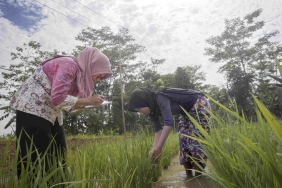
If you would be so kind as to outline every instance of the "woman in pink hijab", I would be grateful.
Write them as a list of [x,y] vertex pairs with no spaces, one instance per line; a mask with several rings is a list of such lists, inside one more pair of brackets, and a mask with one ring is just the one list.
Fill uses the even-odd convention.
[[[18,177],[20,177],[22,169],[21,164],[26,164],[25,157],[28,154],[30,145],[32,145],[32,150],[36,152],[32,152],[32,161],[35,162],[38,158],[37,151],[41,158],[46,151],[48,156],[53,154],[53,149],[58,150],[60,154],[56,153],[56,157],[66,151],[66,143],[64,134],[62,114],[62,109],[69,111],[81,109],[86,105],[92,105],[98,107],[103,103],[104,97],[100,95],[92,95],[94,90],[94,84],[99,81],[109,78],[112,74],[109,59],[99,49],[92,47],[87,47],[79,53],[78,57],[64,56],[56,56],[43,62],[37,69],[32,76],[26,80],[12,98],[10,104],[16,111],[16,134],[18,141],[17,147],[21,148],[18,160]],[[47,164],[45,171],[48,171],[49,167]]]

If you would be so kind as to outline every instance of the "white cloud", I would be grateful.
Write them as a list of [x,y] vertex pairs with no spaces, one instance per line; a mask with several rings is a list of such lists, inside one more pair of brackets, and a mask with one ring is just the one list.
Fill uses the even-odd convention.
[[22,30],[16,26],[15,26],[10,22],[2,17],[1,19],[0,17],[0,28],[1,32],[0,41],[1,45],[0,49],[0,65],[6,65],[6,66],[12,63],[10,56],[10,53],[16,50],[16,46],[22,46],[23,43],[28,41],[28,34],[27,32]]
[[[73,38],[86,26],[92,26],[99,29],[102,26],[109,26],[115,29],[119,29],[115,24],[128,27],[134,38],[147,48],[148,52],[156,56],[160,56],[167,59],[168,67],[171,62],[170,52],[175,56],[184,61],[197,56],[203,56],[203,48],[207,45],[204,40],[211,36],[220,34],[224,27],[224,19],[230,19],[236,17],[242,17],[251,12],[259,8],[264,8],[259,20],[267,21],[264,30],[266,32],[277,30],[281,30],[282,17],[279,8],[282,4],[280,0],[262,1],[251,0],[247,1],[240,0],[235,2],[230,0],[225,1],[217,0],[204,1],[190,0],[188,1],[184,0],[175,2],[167,1],[152,1],[148,0],[138,1],[130,1],[114,0],[105,2],[101,1],[79,1],[87,6],[85,7],[76,2],[56,0],[61,4],[89,19],[83,18],[53,2],[48,2],[42,1],[42,3],[56,10],[56,11],[43,7],[43,14],[49,17],[41,21],[38,27],[39,31],[35,30],[30,34],[20,30],[10,24],[6,25],[3,34],[8,36],[0,38],[4,45],[9,46],[14,46],[19,45],[30,40],[35,40],[41,43],[44,49],[58,49],[62,51],[70,52],[77,43]],[[80,22],[76,22],[60,14],[60,12]],[[281,41],[281,34],[274,38]],[[15,31],[8,31],[10,28],[15,29]],[[17,33],[11,35],[9,34],[17,31]],[[183,64],[180,60],[179,65]],[[101,15],[108,19],[99,16]],[[19,36],[22,36],[19,41]]]

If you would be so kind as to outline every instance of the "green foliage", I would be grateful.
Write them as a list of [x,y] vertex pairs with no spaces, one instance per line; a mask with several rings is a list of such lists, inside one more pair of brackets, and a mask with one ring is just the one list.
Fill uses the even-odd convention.
[[[99,30],[91,28],[84,29],[76,38],[78,41],[82,42],[82,45],[76,47],[73,51],[73,55],[75,56],[83,49],[87,46],[92,46],[98,48],[109,57],[113,73],[113,77],[104,81],[97,83],[95,87],[99,94],[105,96],[107,100],[112,100],[113,90],[112,84],[119,79],[119,65],[121,65],[122,70],[123,82],[126,83],[130,81],[138,80],[141,76],[134,76],[138,69],[140,72],[145,70],[146,63],[140,62],[131,65],[129,62],[135,60],[138,53],[143,52],[146,48],[134,43],[134,39],[129,35],[127,29],[120,29],[118,33],[113,33],[109,27],[105,27]],[[17,52],[11,52],[12,60],[19,60],[16,64],[11,64],[8,73],[4,72],[2,74],[4,81],[0,83],[0,89],[4,89],[8,93],[0,96],[0,98],[9,101],[18,88],[34,71],[42,61],[57,54],[65,54],[64,52],[60,53],[57,49],[53,52],[41,51],[41,45],[35,41],[31,41],[22,48],[18,47],[16,48]],[[111,108],[106,107],[104,108],[98,108],[95,113],[87,113],[86,111],[73,115],[75,120],[74,123],[69,119],[67,113],[65,113],[65,119],[64,123],[66,128],[71,128],[70,133],[76,133],[88,131],[95,132],[104,128],[104,122],[114,130],[118,127],[121,127],[121,124],[111,123],[110,125],[108,121],[113,115],[115,119],[120,119],[120,113],[111,113]],[[11,115],[12,118],[6,127],[14,123],[15,118],[14,117],[15,113],[10,107],[2,108],[4,114],[3,119]],[[161,61],[155,59],[155,64],[160,64]],[[99,115],[100,121],[96,120]],[[132,72],[131,70],[136,70],[136,72]],[[117,103],[113,103],[114,106]]]
[[[277,66],[281,77],[282,77],[282,68],[276,55],[275,56],[275,62]],[[282,83],[281,80],[280,82]]]
[[[214,99],[220,103],[225,104],[227,106],[232,108],[232,103],[230,103],[230,97],[229,97],[227,89],[223,87],[219,87],[214,85],[207,85],[202,91],[203,93],[208,95],[212,97]],[[221,111],[219,107],[217,105],[213,105],[212,107],[212,111],[214,112],[221,113],[220,111]]]
[[[178,150],[177,134],[171,134],[168,139],[163,149],[163,158],[157,163],[152,163],[149,152],[151,148],[152,140],[153,136],[142,133],[138,137],[130,138],[123,138],[109,137],[102,142],[89,144],[90,145],[71,150],[68,152],[66,164],[59,158],[60,162],[56,161],[57,167],[53,166],[48,174],[42,171],[43,167],[40,162],[37,167],[30,162],[30,158],[28,156],[28,164],[26,169],[23,169],[23,175],[21,179],[17,180],[14,175],[16,170],[16,156],[11,166],[12,172],[4,171],[8,168],[3,168],[9,147],[4,151],[4,158],[0,160],[0,178],[1,176],[0,187],[40,187],[38,188],[60,187],[117,187],[115,188],[124,187],[138,188],[143,187],[151,187],[153,182],[156,182],[161,174],[161,170],[169,165],[171,158],[177,154]],[[40,156],[37,160],[41,160]]]
[[138,53],[142,52],[146,49],[142,46],[134,43],[135,39],[130,36],[128,30],[124,28],[120,29],[118,33],[113,33],[109,27],[104,27],[99,30],[91,28],[84,29],[78,35],[75,39],[83,43],[82,45],[76,46],[76,48],[73,55],[77,55],[79,51],[85,48],[86,46],[91,47],[96,47],[101,50],[104,54],[108,56],[111,63],[111,67],[113,74],[113,79],[119,79],[119,73],[120,75],[119,66],[120,62],[122,62],[123,75],[126,77],[131,71],[129,70],[132,68],[129,62],[136,59]]
[[176,83],[174,74],[164,74],[166,75],[162,75],[161,74],[160,79],[163,81],[164,85],[163,84],[164,88],[171,88],[176,87]]
[[179,88],[197,90],[201,90],[202,88],[202,82],[205,81],[205,73],[203,72],[199,72],[201,65],[194,65],[196,66],[192,66],[178,67],[177,68],[174,74],[175,74],[175,87]]
[[[157,73],[157,71],[149,70],[148,70],[142,74],[144,82],[142,85],[142,87],[145,87],[153,90],[157,90],[161,87],[160,86],[157,82],[160,78],[160,74]],[[139,87],[141,87],[140,85]]]
[[[126,108],[127,101],[131,91],[136,87],[141,86],[141,83],[145,80],[149,86],[152,82],[156,82],[159,77],[154,71],[150,72],[149,68],[155,69],[164,62],[164,60],[152,59],[150,63],[142,62],[141,61],[133,63],[139,53],[145,51],[144,47],[135,43],[135,38],[134,40],[127,29],[120,29],[118,33],[113,33],[109,27],[104,27],[99,30],[91,28],[84,29],[75,39],[83,43],[74,49],[74,55],[75,55],[86,46],[90,46],[99,48],[104,53],[108,56],[111,63],[111,68],[113,72],[113,76],[111,78],[96,84],[95,87],[99,94],[106,96],[106,99],[112,101],[112,107],[105,110],[101,117],[106,116],[105,123],[105,127],[102,129],[109,130],[111,129],[123,134],[123,128],[121,92],[121,86],[122,88],[124,101],[124,105]],[[125,112],[124,111],[126,126],[127,128],[132,129],[136,128],[134,119],[138,116]],[[122,87],[121,85],[120,78],[122,81]],[[152,75],[148,80],[146,79]]]
[[[0,84],[0,88],[4,94],[0,95],[0,99],[7,101],[9,101],[12,97],[20,85],[30,76],[31,76],[37,67],[43,60],[59,53],[56,49],[52,52],[45,51],[41,51],[41,45],[35,41],[31,41],[23,44],[23,47],[16,47],[16,52],[11,52],[11,59],[17,61],[17,63],[13,64],[8,63],[10,67],[2,66],[6,71],[1,73],[3,80]],[[8,106],[4,106],[0,110],[3,110],[4,115],[0,119],[2,120],[10,116],[11,118],[5,127],[6,128],[15,123],[15,111]]]
[[122,134],[124,130],[123,123],[122,112],[121,108],[122,109],[121,93],[120,84],[118,80],[113,83],[113,88],[112,93],[113,91],[112,98],[112,105],[113,103],[112,110],[112,114],[113,114],[110,118],[110,122],[109,122],[111,126],[109,126],[113,129],[118,130],[120,134]]
[[[238,111],[233,111],[211,98],[209,99],[212,101],[223,109],[226,113],[225,117],[220,116],[211,112],[212,116],[214,120],[210,135],[204,133],[205,139],[199,139],[210,162],[207,165],[211,173],[205,174],[212,179],[217,187],[256,187],[260,188],[269,187],[281,187],[282,183],[281,179],[282,173],[282,161],[281,157],[282,153],[282,130],[281,123],[276,119],[275,119],[266,107],[255,97],[253,97],[257,106],[256,111],[256,117],[257,121],[247,121],[244,116],[239,114]],[[201,131],[202,127],[193,120],[197,128]]]
[[282,103],[282,88],[276,87],[269,83],[270,81],[266,80],[268,81],[261,82],[256,91],[256,95],[260,101],[264,103],[267,107],[275,116],[280,117],[281,117]]
[[100,111],[103,113],[104,109],[103,111],[102,106],[100,110],[100,108],[96,108],[81,110],[75,113],[70,114],[65,111],[64,112],[64,127],[67,132],[73,134],[78,134],[80,133],[84,134],[86,133],[91,134],[95,134],[99,133],[100,130],[104,128],[103,121],[106,117],[106,113],[103,117]]
[[12,60],[18,60],[18,64],[10,64],[8,68],[5,69],[10,71],[6,72],[8,73],[4,72],[1,73],[4,80],[3,82],[0,82],[0,88],[6,90],[7,94],[1,96],[2,99],[9,100],[19,86],[31,75],[32,75],[36,68],[42,60],[45,60],[45,58],[49,57],[53,54],[57,52],[55,51],[54,53],[41,51],[40,49],[41,45],[38,43],[34,41],[30,41],[28,44],[24,43],[23,48],[18,47],[16,48],[17,52],[12,52],[11,55]]
[[209,37],[206,41],[211,47],[205,48],[205,55],[210,56],[210,61],[217,63],[223,63],[218,72],[224,73],[228,83],[228,94],[235,99],[240,110],[244,110],[247,115],[250,116],[255,113],[250,107],[252,106],[250,93],[256,93],[257,86],[262,86],[266,81],[266,74],[272,74],[276,71],[272,61],[273,59],[273,53],[280,55],[282,51],[281,45],[277,42],[270,41],[270,39],[278,34],[278,31],[263,34],[260,38],[255,41],[253,39],[253,34],[263,28],[265,22],[256,20],[260,15],[263,9],[259,9],[247,15],[243,19],[237,18],[225,20],[225,28],[221,35]]
[[[278,59],[276,55],[275,56],[275,62],[280,74],[280,77],[282,77],[282,68]],[[282,82],[282,78],[276,77],[278,76],[270,75],[266,75],[274,79],[279,82],[281,83],[279,84],[273,84],[279,87],[281,87]]]
[[250,92],[252,92],[252,88],[253,76],[252,74],[244,74],[240,69],[236,68],[228,74],[230,79],[227,81],[229,81],[228,85],[231,86],[228,91],[229,95],[234,98],[236,102],[239,109],[244,111],[248,116],[252,116],[254,113],[253,109],[253,105],[251,101],[251,96]]
[[[282,83],[282,79],[276,76],[272,75],[266,75],[269,77],[279,82],[280,83],[270,83],[271,81],[270,79],[260,80],[260,81],[255,94],[260,99],[258,100],[262,101],[273,114],[278,117],[281,117],[282,113],[281,114],[282,108],[282,87],[281,89]],[[282,74],[282,69],[278,59],[276,55],[275,56],[275,61],[280,74]]]

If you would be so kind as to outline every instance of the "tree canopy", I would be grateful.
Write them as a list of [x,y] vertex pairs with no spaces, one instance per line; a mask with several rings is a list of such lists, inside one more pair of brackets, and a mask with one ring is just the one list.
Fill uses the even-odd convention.
[[258,87],[269,81],[269,78],[266,78],[266,74],[272,74],[276,72],[274,60],[275,62],[274,54],[280,56],[282,50],[281,45],[277,42],[273,42],[269,40],[279,32],[275,31],[261,34],[257,41],[254,37],[254,34],[258,31],[262,29],[265,24],[264,21],[257,21],[257,19],[260,15],[263,9],[259,9],[247,15],[242,19],[240,18],[229,19],[231,20],[225,20],[225,27],[221,35],[209,37],[206,41],[210,46],[205,49],[205,55],[210,56],[210,61],[217,63],[223,63],[218,72],[225,74],[228,87],[228,94],[232,97],[234,97],[240,110],[244,110],[246,113],[250,114],[253,108],[251,97],[251,93],[256,93]]
[[[224,86],[202,85],[205,80],[205,74],[201,69],[201,65],[176,67],[175,72],[167,74],[159,72],[160,68],[167,61],[164,59],[157,59],[151,58],[149,62],[137,60],[138,55],[146,50],[144,46],[137,44],[127,29],[122,28],[116,34],[108,27],[104,27],[100,29],[87,28],[83,30],[74,38],[81,43],[73,49],[70,53],[61,52],[55,48],[53,51],[41,51],[41,44],[35,41],[30,41],[21,48],[17,47],[15,52],[11,52],[11,58],[17,62],[4,67],[7,71],[2,71],[2,76],[4,79],[0,84],[0,89],[6,92],[0,96],[2,100],[9,101],[12,96],[20,85],[30,76],[42,61],[57,54],[65,54],[77,56],[80,51],[86,47],[96,47],[109,57],[113,74],[111,78],[95,84],[95,87],[98,93],[105,96],[107,100],[112,101],[112,105],[88,110],[83,110],[73,114],[64,112],[64,123],[66,130],[74,134],[81,133],[85,133],[114,132],[120,135],[123,131],[122,118],[124,114],[126,130],[138,132],[150,124],[145,116],[141,116],[137,113],[133,113],[126,111],[130,94],[137,87],[146,87],[154,90],[158,90],[167,87],[176,87],[197,90],[208,94],[221,103],[227,106],[233,105],[234,99],[240,110],[243,110],[247,115],[251,115],[253,107],[251,97],[252,92],[261,99],[271,110],[280,112],[281,105],[277,107],[277,96],[280,91],[268,87],[272,77],[266,75],[272,75],[276,72],[275,59],[273,55],[277,54],[277,61],[280,60],[282,48],[278,42],[271,41],[271,37],[275,36],[279,31],[275,31],[261,34],[256,40],[253,35],[262,29],[264,25],[264,21],[256,21],[263,10],[259,9],[251,13],[246,15],[243,19],[239,18],[225,20],[225,27],[221,35],[209,37],[206,41],[209,45],[205,50],[205,55],[210,56],[210,61],[223,64],[219,70],[219,74],[224,74],[227,82]],[[6,127],[15,124],[15,111],[8,106],[0,108],[4,113],[0,120],[12,116]],[[125,112],[122,114],[121,108],[123,104],[125,108]],[[122,96],[125,101],[120,101]],[[121,75],[122,85],[120,80]]]

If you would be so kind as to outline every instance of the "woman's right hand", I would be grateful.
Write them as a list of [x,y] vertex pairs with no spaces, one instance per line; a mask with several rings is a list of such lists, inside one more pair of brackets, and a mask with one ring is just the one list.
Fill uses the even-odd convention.
[[95,107],[98,107],[102,105],[100,104],[102,104],[104,100],[104,96],[100,95],[95,95],[88,98],[78,98],[78,99],[74,107],[73,108],[73,109],[77,109],[81,108],[80,109],[84,108],[84,106],[91,105]]
[[92,95],[89,99],[89,103],[91,103],[88,105],[99,106],[104,102],[104,96],[100,95],[94,95],[93,97]]

